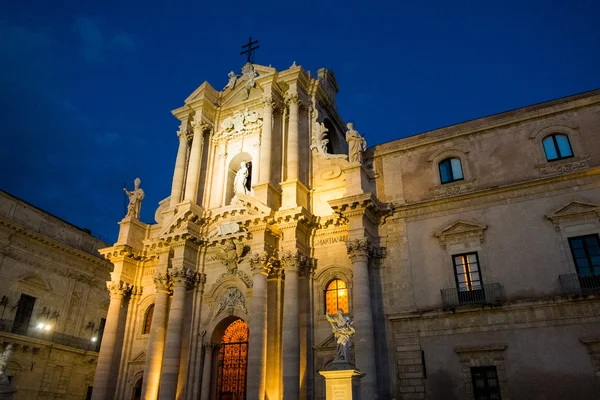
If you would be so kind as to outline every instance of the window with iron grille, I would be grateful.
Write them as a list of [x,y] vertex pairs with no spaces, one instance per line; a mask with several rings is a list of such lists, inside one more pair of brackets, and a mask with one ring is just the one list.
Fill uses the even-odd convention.
[[597,234],[588,235],[568,238],[571,251],[577,271],[579,282],[582,288],[596,288],[600,287],[600,240]]
[[496,368],[495,366],[485,366],[483,367],[471,367],[471,373],[474,398],[476,400],[501,400],[501,393]]
[[464,303],[468,303],[476,301],[480,301],[485,299],[483,285],[479,265],[478,256],[477,252],[453,255],[453,259],[454,271],[458,294],[459,302]]

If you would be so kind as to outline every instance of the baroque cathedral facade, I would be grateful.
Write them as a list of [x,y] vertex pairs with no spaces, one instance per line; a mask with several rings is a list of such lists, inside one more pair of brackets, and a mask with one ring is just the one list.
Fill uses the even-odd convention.
[[325,380],[318,372],[329,368],[336,353],[336,341],[326,315],[341,311],[353,317],[356,332],[349,355],[361,374],[361,399],[587,399],[600,391],[600,268],[600,91],[593,91],[455,125],[369,148],[351,123],[346,125],[336,109],[337,82],[332,71],[320,68],[314,76],[295,64],[284,71],[249,63],[219,91],[205,81],[172,113],[180,121],[179,142],[170,196],[159,203],[152,225],[139,221],[139,205],[143,196],[139,184],[128,194],[132,203],[121,225],[117,243],[99,252],[114,265],[108,286],[111,298],[94,381],[92,399],[270,399],[325,399]]

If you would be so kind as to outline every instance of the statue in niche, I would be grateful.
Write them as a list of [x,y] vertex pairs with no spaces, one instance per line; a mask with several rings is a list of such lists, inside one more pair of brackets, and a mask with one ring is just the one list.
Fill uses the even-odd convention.
[[233,90],[235,87],[237,81],[237,77],[235,73],[232,70],[228,75],[229,79],[228,84],[227,82],[226,88]]
[[129,205],[128,205],[126,217],[131,217],[137,219],[140,217],[141,204],[145,194],[143,190],[139,187],[141,182],[140,178],[136,178],[134,181],[134,190],[129,192],[126,188],[122,188],[129,198]]
[[342,310],[338,309],[337,315],[326,315],[327,320],[330,322],[334,335],[337,340],[337,353],[333,363],[350,363],[349,352],[352,345],[351,339],[355,332],[354,324],[350,316],[345,316]]
[[249,184],[251,180],[250,170],[249,167],[248,162],[242,161],[240,164],[240,168],[236,174],[234,179],[233,190],[235,195],[243,194],[245,195],[249,193]]
[[349,162],[355,162],[362,163],[362,154],[366,148],[366,142],[364,138],[360,135],[358,131],[354,129],[354,125],[350,121],[347,125],[348,130],[346,133],[346,140],[348,144],[349,150]]
[[12,344],[8,344],[5,350],[0,356],[0,384],[1,384],[5,385],[9,383],[8,377],[6,373],[8,363],[12,355],[13,351],[13,346]]

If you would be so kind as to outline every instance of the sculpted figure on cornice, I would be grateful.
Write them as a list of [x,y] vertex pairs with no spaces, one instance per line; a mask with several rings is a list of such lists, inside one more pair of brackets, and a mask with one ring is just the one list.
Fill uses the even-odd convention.
[[237,81],[237,77],[235,73],[232,71],[230,71],[230,73],[228,75],[229,80],[225,88],[232,90],[234,89]]
[[327,134],[328,130],[323,123],[318,122],[318,110],[315,108],[313,112],[312,127],[312,137],[311,141],[312,143],[310,149],[316,149],[318,154],[323,155],[327,154],[327,144],[329,143],[329,139],[327,139]]
[[139,219],[140,215],[141,205],[143,199],[145,195],[143,190],[139,187],[141,182],[140,178],[136,178],[134,181],[134,190],[129,192],[126,188],[122,188],[129,198],[129,205],[128,205],[126,217],[131,217],[135,219]]
[[242,78],[246,78],[246,82],[245,86],[247,90],[247,97],[248,99],[251,89],[255,87],[256,83],[255,84],[255,79],[258,75],[255,70],[253,64],[249,63],[246,63],[242,68]]
[[348,144],[349,150],[349,161],[353,163],[355,162],[362,163],[362,155],[366,148],[366,140],[360,135],[358,131],[354,129],[354,125],[350,121],[347,125],[346,140]]
[[250,111],[247,107],[242,111],[235,111],[233,115],[224,119],[221,124],[219,131],[215,137],[216,140],[223,138],[231,139],[257,132],[262,125],[262,119],[256,111]]

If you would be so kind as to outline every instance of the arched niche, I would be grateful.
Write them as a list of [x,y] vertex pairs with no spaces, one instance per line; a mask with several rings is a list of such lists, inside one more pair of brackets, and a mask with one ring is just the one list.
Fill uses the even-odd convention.
[[249,153],[241,152],[234,156],[231,160],[228,166],[227,173],[227,179],[225,204],[229,205],[234,195],[234,182],[236,175],[241,168],[241,163],[246,161],[248,168],[248,179],[246,184],[246,188],[249,194],[252,190],[252,186],[256,183],[256,171],[253,171],[252,157]]
[[327,135],[327,139],[329,139],[327,146],[327,152],[330,154],[343,154],[343,147],[340,143],[340,136],[335,126],[329,118],[325,118],[323,122],[324,126],[328,130]]

